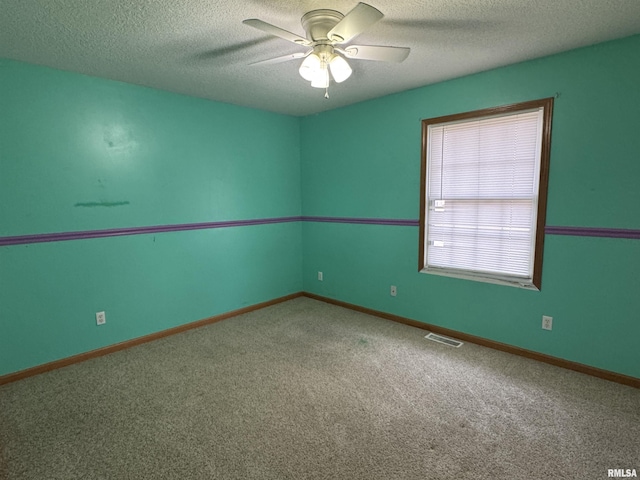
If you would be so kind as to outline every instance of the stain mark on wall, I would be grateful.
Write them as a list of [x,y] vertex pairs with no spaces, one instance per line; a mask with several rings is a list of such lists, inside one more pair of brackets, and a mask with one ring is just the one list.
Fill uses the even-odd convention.
[[115,202],[79,202],[74,205],[74,207],[114,207],[128,205],[131,203],[128,201],[117,201]]

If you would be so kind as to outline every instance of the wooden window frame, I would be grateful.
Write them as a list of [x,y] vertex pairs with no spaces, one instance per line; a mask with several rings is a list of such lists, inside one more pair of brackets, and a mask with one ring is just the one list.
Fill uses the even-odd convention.
[[[541,148],[538,201],[532,281],[533,285],[525,288],[541,289],[543,255],[546,219],[551,141],[551,128],[553,112],[554,97],[489,108],[422,120],[421,174],[420,185],[420,220],[418,270],[424,273],[426,266],[426,250],[425,241],[426,219],[426,188],[428,140],[428,129],[430,125],[477,119],[485,117],[505,115],[521,111],[543,108]],[[491,282],[490,275],[485,278],[471,278],[475,280]],[[504,283],[498,281],[492,283]]]

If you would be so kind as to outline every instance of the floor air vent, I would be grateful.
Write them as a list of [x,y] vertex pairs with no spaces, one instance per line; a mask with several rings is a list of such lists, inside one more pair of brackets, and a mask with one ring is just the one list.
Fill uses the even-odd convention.
[[463,342],[439,335],[432,333],[430,333],[424,337],[427,338],[427,339],[453,347],[459,347],[463,345]]

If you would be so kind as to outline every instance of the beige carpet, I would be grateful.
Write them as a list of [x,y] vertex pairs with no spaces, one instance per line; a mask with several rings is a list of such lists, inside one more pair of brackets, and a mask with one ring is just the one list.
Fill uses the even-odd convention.
[[0,477],[7,479],[437,479],[605,479],[609,468],[640,468],[640,390],[470,344],[456,349],[424,340],[424,331],[301,297],[285,303],[94,360],[0,387]]

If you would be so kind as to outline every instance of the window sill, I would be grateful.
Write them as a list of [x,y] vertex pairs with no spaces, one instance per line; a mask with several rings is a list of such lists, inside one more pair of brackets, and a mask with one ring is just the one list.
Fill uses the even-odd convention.
[[514,287],[534,291],[540,291],[540,289],[533,284],[530,279],[520,279],[511,277],[502,277],[495,275],[480,273],[455,271],[455,270],[440,269],[431,267],[428,267],[420,270],[420,273],[443,276],[461,279]]

